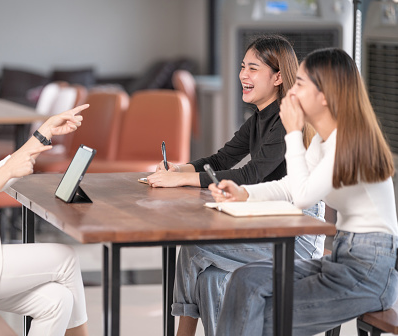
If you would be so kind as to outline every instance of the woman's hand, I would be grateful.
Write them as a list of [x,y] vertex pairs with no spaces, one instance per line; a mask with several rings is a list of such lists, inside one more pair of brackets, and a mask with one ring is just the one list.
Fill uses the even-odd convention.
[[88,108],[89,107],[88,103],[75,108],[53,116],[48,119],[38,130],[42,134],[49,139],[54,135],[62,135],[70,133],[76,130],[80,126],[83,119],[82,115],[78,115],[78,113]]
[[[230,180],[222,180],[217,186],[213,183],[208,186],[209,190],[212,191],[212,195],[216,202],[225,202],[246,201],[249,196],[245,188],[239,186],[234,182]],[[224,190],[225,196],[223,193]]]
[[191,173],[182,173],[174,172],[170,169],[167,171],[164,169],[156,172],[151,175],[147,176],[148,184],[152,187],[177,187],[187,185],[191,185],[191,184],[187,182],[186,178],[187,176],[186,175]]
[[32,148],[22,147],[11,155],[11,156],[3,166],[4,172],[6,172],[8,176],[8,179],[22,177],[33,173],[33,167],[35,163],[35,157],[42,152],[46,151],[52,148],[52,146],[44,146],[40,144]]
[[[168,171],[171,172],[180,172],[180,169],[178,165],[174,164],[171,162],[167,161],[167,162],[169,169]],[[156,170],[156,172],[161,171],[166,171],[166,169],[164,165],[164,161],[163,160],[157,165]]]
[[287,133],[298,130],[302,130],[305,122],[304,117],[304,113],[300,103],[296,96],[289,90],[285,97],[282,100],[280,108],[280,116],[283,124]]

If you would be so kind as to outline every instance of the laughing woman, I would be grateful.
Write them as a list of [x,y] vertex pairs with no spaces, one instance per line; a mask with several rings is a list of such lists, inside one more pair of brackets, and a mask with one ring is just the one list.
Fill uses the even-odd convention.
[[[177,166],[170,163],[170,171],[165,171],[163,163],[159,163],[159,171],[147,178],[153,187],[172,187],[186,185],[206,187],[212,182],[203,169],[204,164],[210,164],[216,172],[218,178],[223,179],[228,178],[240,184],[251,184],[279,179],[286,175],[286,166],[284,157],[285,149],[284,137],[286,133],[279,116],[280,102],[293,84],[298,65],[297,58],[291,45],[284,37],[271,35],[258,38],[249,45],[242,63],[239,77],[242,84],[243,92],[242,97],[245,102],[255,104],[257,108],[253,116],[236,132],[234,137],[217,153],[207,158],[201,159],[186,165]],[[216,326],[224,296],[225,288],[233,271],[249,262],[264,259],[273,259],[273,245],[268,243],[261,244],[234,244],[182,246],[178,257],[172,310],[172,314],[180,317],[177,335],[182,336],[194,335],[199,316],[201,318],[207,336],[214,335]],[[295,249],[296,257],[306,259],[323,256],[324,235],[318,236],[301,236],[296,238]],[[305,213],[323,219],[324,204],[321,202]],[[251,154],[251,161],[239,169],[230,169],[247,155]],[[310,136],[306,133],[306,141]]]
[[[283,101],[281,107],[281,118],[287,132],[285,139],[287,146],[286,158],[288,175],[282,180],[255,185],[239,187],[231,181],[221,181],[219,187],[226,191],[226,198],[214,184],[209,187],[216,201],[292,200],[296,206],[303,208],[321,199],[337,211],[337,233],[334,240],[332,255],[318,260],[295,260],[293,312],[293,335],[313,335],[333,328],[366,312],[389,309],[398,297],[398,273],[396,269],[397,238],[398,230],[392,176],[394,172],[392,155],[381,131],[355,63],[345,52],[339,49],[326,49],[312,52],[299,67],[295,84]],[[243,336],[272,335],[272,264],[266,261],[249,264],[235,271],[228,286],[217,330],[217,335]],[[301,130],[305,121],[311,124],[317,132],[307,151],[301,140]]]

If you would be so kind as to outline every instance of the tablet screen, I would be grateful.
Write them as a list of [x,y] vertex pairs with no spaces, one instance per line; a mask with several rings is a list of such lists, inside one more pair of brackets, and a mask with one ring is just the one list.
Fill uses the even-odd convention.
[[81,145],[78,149],[68,168],[63,177],[55,193],[56,196],[66,202],[70,202],[72,199],[78,186],[84,175],[96,151],[95,150],[83,145]]

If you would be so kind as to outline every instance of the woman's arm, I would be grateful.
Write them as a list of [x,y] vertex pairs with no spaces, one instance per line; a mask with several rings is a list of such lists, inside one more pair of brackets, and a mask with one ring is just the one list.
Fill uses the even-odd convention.
[[[0,162],[0,190],[2,190],[13,182],[15,178],[19,178],[33,173],[33,167],[35,163],[35,160],[41,152],[51,149],[53,146],[45,146],[36,138],[32,136],[24,145],[11,155]],[[87,104],[51,117],[40,127],[38,131],[49,140],[54,135],[60,135],[67,134],[76,130],[81,124],[82,116],[77,114],[90,106]]]
[[[320,200],[324,199],[333,189],[332,183],[335,151],[335,139],[336,131],[332,133],[325,143],[322,144],[324,152],[323,156],[319,160],[315,167],[311,171],[305,156],[305,149],[302,143],[302,135],[300,131],[296,131],[289,133],[286,137],[287,149],[286,158],[289,181],[289,186],[294,204],[298,207],[303,208],[308,208]],[[313,142],[308,149],[310,156],[312,151],[319,151],[321,144]]]
[[249,138],[251,121],[249,119],[235,134],[233,138],[228,142],[217,153],[206,158],[199,159],[183,165],[176,165],[168,162],[169,166],[169,171],[166,171],[163,164],[163,161],[159,163],[155,173],[147,177],[149,184],[153,187],[173,187],[184,186],[207,187],[211,181],[209,178],[209,182],[202,184],[201,181],[202,177],[200,176],[199,171],[204,171],[203,165],[207,163],[211,165],[214,170],[228,169],[237,163],[249,153]]

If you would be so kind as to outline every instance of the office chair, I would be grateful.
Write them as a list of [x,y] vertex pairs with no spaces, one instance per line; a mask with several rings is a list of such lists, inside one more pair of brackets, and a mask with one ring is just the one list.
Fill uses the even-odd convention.
[[188,99],[185,94],[172,90],[161,89],[157,90],[148,90],[136,91],[130,98],[129,108],[124,115],[115,158],[114,160],[98,160],[90,165],[88,172],[144,172],[155,171],[157,164],[162,160],[161,143],[165,141],[167,153],[167,160],[174,163],[185,163],[189,161],[190,155],[191,120],[191,111]]
[[176,70],[173,74],[172,79],[172,83],[174,88],[186,94],[189,100],[192,112],[192,135],[197,139],[200,135],[200,121],[198,105],[196,90],[196,84],[195,79],[189,71],[185,70]]
[[105,92],[107,91],[90,91],[86,101],[91,106],[86,110],[82,111],[83,119],[82,126],[75,132],[67,136],[71,137],[69,147],[67,151],[59,155],[54,155],[43,153],[38,157],[35,166],[35,172],[55,172],[64,173],[80,144],[96,149],[97,153],[94,159],[105,159],[107,160],[114,159],[116,153],[116,149],[120,128],[121,118],[128,105],[128,96],[125,92],[119,91]]

